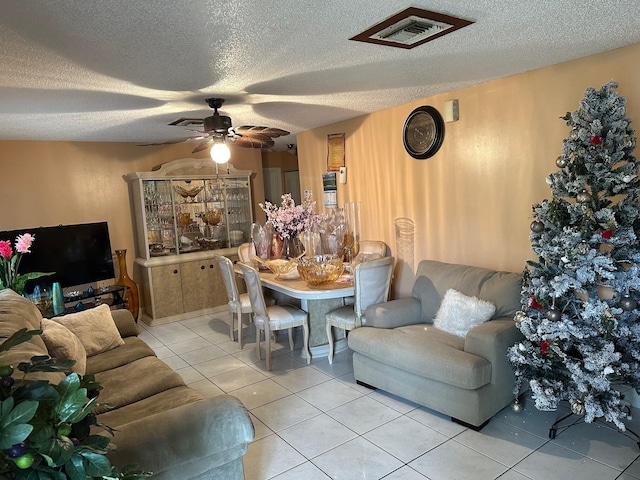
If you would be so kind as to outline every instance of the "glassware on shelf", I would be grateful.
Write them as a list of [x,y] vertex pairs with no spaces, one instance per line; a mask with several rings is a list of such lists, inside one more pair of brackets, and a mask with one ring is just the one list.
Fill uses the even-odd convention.
[[36,285],[31,295],[31,300],[38,308],[43,315],[52,308],[52,296],[50,288],[46,285]]

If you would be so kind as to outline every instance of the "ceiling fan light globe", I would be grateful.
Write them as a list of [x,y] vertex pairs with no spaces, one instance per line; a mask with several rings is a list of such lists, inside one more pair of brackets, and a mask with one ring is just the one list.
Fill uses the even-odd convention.
[[220,143],[215,143],[212,147],[210,153],[211,157],[214,162],[219,164],[223,164],[229,161],[231,153],[227,145]]

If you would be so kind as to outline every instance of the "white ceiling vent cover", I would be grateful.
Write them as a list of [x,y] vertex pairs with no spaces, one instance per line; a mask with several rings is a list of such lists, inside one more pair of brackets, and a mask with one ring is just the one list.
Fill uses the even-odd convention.
[[442,32],[447,29],[451,28],[454,26],[446,23],[425,20],[415,16],[412,16],[394,24],[371,36],[371,38],[381,39],[406,45],[410,45]]
[[473,23],[474,22],[455,17],[414,7],[410,7],[374,25],[363,32],[351,38],[351,40],[391,46],[408,49],[412,48]]

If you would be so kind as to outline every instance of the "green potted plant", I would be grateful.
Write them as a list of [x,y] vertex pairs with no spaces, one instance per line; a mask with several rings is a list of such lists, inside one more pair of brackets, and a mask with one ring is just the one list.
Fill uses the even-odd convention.
[[[56,385],[44,380],[29,380],[28,375],[34,372],[67,372],[76,361],[67,359],[55,359],[48,356],[35,356],[28,362],[21,363],[15,368],[0,362],[0,478],[38,480],[66,480],[107,479],[138,480],[151,475],[132,466],[121,470],[111,464],[105,454],[114,447],[107,436],[91,434],[91,426],[99,426],[112,433],[108,426],[98,424],[96,416],[92,412],[97,403],[101,386],[92,375],[79,376],[73,372]],[[35,335],[41,335],[42,330],[29,330],[25,328],[16,332],[0,345],[0,359],[3,352],[28,340]]]

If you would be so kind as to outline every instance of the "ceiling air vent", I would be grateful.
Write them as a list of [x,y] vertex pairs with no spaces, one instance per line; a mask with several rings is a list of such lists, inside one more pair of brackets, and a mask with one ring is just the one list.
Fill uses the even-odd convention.
[[380,22],[350,39],[352,40],[385,45],[408,49],[422,44],[473,23],[472,21],[462,19],[439,13],[412,7],[410,7]]

